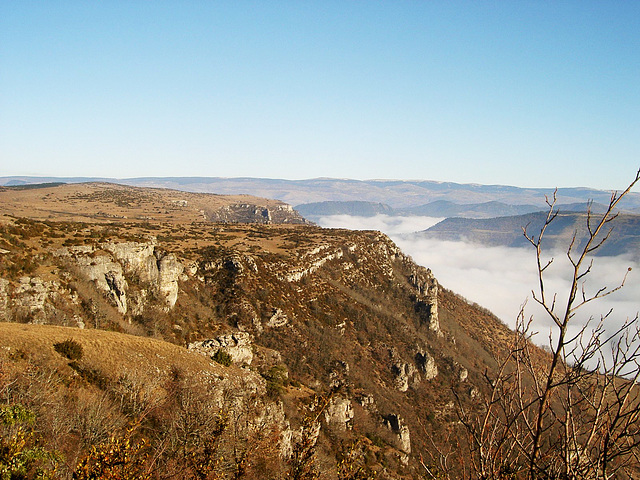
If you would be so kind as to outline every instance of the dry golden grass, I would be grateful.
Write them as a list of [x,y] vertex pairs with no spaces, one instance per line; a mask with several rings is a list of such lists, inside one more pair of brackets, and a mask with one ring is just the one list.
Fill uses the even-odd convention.
[[97,370],[112,380],[124,371],[135,371],[143,377],[153,378],[166,377],[174,367],[188,374],[200,374],[205,373],[218,375],[230,369],[216,364],[206,357],[179,346],[155,339],[99,330],[83,330],[78,328],[46,325],[23,324],[0,322],[0,362],[8,360],[12,357],[24,355],[29,356],[38,364],[62,370],[68,369],[69,360],[55,351],[54,344],[72,339],[83,347],[82,365]]

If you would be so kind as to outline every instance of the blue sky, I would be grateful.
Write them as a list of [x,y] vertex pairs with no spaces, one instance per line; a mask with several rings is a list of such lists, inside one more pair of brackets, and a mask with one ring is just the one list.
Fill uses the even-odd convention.
[[525,186],[588,186],[598,188],[624,188],[640,165],[640,2],[634,1],[251,1],[0,1],[0,175],[105,176],[119,178],[139,176],[247,176],[296,179],[319,177],[420,179]]

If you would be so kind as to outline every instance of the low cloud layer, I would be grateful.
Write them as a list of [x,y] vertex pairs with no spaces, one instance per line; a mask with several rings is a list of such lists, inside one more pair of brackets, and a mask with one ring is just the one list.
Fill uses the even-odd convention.
[[399,217],[380,214],[372,217],[361,217],[346,215],[333,215],[320,217],[316,222],[324,228],[347,228],[353,230],[378,230],[390,236],[394,236],[416,232],[429,228],[444,219],[439,218],[416,216]]
[[[538,292],[538,285],[535,252],[533,248],[484,247],[475,244],[427,239],[410,233],[425,229],[441,220],[427,217],[392,217],[381,215],[374,217],[353,217],[341,215],[321,218],[318,223],[323,226],[336,228],[365,229],[379,230],[390,236],[404,252],[412,256],[417,263],[431,269],[441,285],[488,309],[513,328],[522,304],[527,302],[525,312],[527,317],[534,315],[534,329],[540,332],[536,339],[538,344],[548,344],[551,321],[532,299],[531,290]],[[585,287],[587,294],[592,294],[605,285],[612,289],[621,282],[629,266],[634,268],[629,274],[624,288],[605,298],[589,304],[582,308],[576,316],[574,331],[591,317],[597,321],[604,314],[613,309],[609,322],[609,331],[621,324],[626,318],[635,316],[640,307],[640,268],[627,257],[599,257],[594,259],[593,270]],[[553,252],[554,261],[546,276],[546,289],[549,294],[558,293],[557,305],[566,305],[571,272],[571,267],[564,252]]]

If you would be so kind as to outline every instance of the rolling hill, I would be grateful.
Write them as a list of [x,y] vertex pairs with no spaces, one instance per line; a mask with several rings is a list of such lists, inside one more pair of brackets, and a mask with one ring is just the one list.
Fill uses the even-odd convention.
[[[472,242],[487,246],[523,247],[529,244],[523,234],[523,228],[526,228],[529,234],[538,234],[547,217],[547,212],[537,212],[523,215],[484,219],[448,218],[422,232],[415,233],[417,236],[441,240]],[[602,248],[597,251],[597,255],[615,256],[626,254],[640,259],[640,215],[620,214],[613,225],[610,236]],[[556,219],[550,226],[545,235],[545,246],[552,250],[563,250],[571,243],[574,233],[577,239],[576,248],[585,241],[587,234],[587,213],[566,212],[559,213]]]
[[[64,182],[71,183],[97,181],[137,186],[229,195],[248,194],[280,200],[292,205],[330,201],[361,201],[387,204],[395,209],[417,207],[439,200],[443,200],[457,204],[480,204],[488,202],[499,202],[509,205],[534,205],[545,209],[545,196],[552,196],[555,188],[521,188],[513,186],[469,184],[423,180],[361,180],[322,178],[303,180],[252,178],[186,177],[146,177],[126,179],[102,179],[38,177],[0,177],[0,185],[23,183]],[[611,192],[586,188],[557,186],[559,203],[584,203],[590,200],[605,204],[609,201]],[[640,194],[631,192],[620,207],[630,211],[640,208]]]

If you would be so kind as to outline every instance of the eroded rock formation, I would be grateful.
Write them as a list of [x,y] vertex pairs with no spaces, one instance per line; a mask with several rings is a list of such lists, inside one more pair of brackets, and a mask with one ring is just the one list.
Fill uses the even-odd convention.
[[188,348],[202,354],[212,357],[221,350],[230,356],[232,360],[235,364],[241,365],[245,364],[250,365],[253,359],[252,343],[250,334],[243,332],[234,332],[234,333],[223,335],[213,339],[209,339],[189,344]]
[[351,421],[353,418],[354,414],[351,403],[349,399],[339,395],[335,395],[330,400],[324,412],[325,421],[329,426],[337,429],[338,430],[345,431],[351,428]]
[[[155,247],[155,242],[112,242],[101,244],[95,247],[90,246],[70,247],[61,249],[56,252],[58,256],[66,259],[72,267],[87,279],[95,283],[96,287],[105,293],[121,314],[128,313],[128,296],[129,284],[126,277],[135,278],[136,282],[142,285],[147,286],[162,299],[167,309],[173,308],[177,300],[179,288],[178,281],[183,273],[184,267],[174,254],[163,252]],[[146,293],[140,295],[145,298]]]

